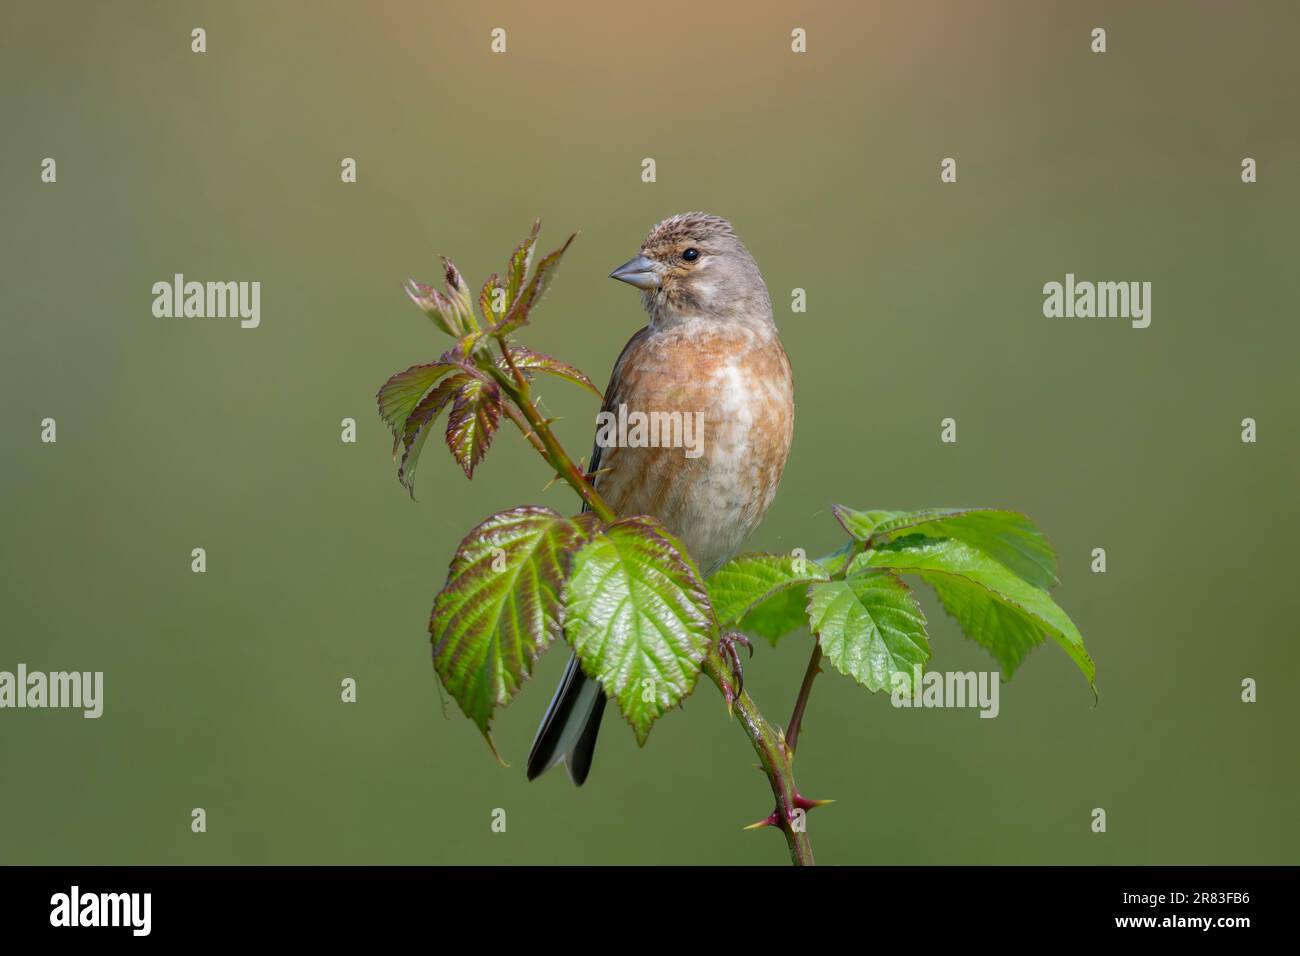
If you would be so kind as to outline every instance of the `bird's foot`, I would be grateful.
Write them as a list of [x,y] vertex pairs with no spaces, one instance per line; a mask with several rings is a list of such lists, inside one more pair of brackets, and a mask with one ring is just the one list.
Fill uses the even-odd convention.
[[747,648],[751,659],[753,654],[753,646],[750,640],[738,632],[731,631],[724,634],[718,639],[718,648],[723,657],[728,663],[735,682],[734,694],[728,696],[728,705],[743,692],[744,686],[743,668],[736,648],[738,644]]

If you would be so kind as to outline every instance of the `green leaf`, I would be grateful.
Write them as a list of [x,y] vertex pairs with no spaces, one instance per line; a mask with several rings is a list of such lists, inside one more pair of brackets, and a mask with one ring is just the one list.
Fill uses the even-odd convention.
[[[858,556],[849,567],[850,576],[876,569],[916,574],[941,591],[940,597],[969,637],[993,651],[998,661],[1018,664],[1033,642],[1029,629],[1036,628],[1051,636],[1074,661],[1092,686],[1095,679],[1095,667],[1084,646],[1083,639],[1073,622],[1046,593],[979,549],[958,540],[908,536]],[[1011,613],[1005,614],[980,609],[981,602],[995,602]]]
[[828,661],[837,669],[871,691],[892,690],[896,674],[911,691],[914,683],[914,668],[923,665],[930,657],[924,616],[907,586],[891,573],[869,573],[844,580],[813,584],[809,590],[808,613],[812,631],[816,636]]
[[434,363],[416,365],[394,375],[382,386],[376,396],[381,417],[394,433],[394,454],[398,443],[404,437],[407,421],[424,396],[438,380],[456,368],[455,364],[440,360]]
[[415,408],[407,420],[402,438],[403,452],[398,471],[399,480],[413,497],[415,469],[425,441],[442,410],[451,402],[458,392],[472,381],[471,377],[461,372],[441,381]]
[[499,312],[494,309],[494,302],[496,290],[505,288],[497,274],[493,273],[486,281],[480,293],[479,302],[481,311],[487,326],[495,325],[504,315],[504,308]]
[[706,589],[684,548],[655,519],[641,516],[618,521],[597,534],[577,555],[564,591],[566,636],[576,651],[584,673],[599,682],[631,725],[639,743],[644,744],[653,722],[693,690],[714,633]]
[[742,618],[736,630],[761,637],[774,647],[784,637],[809,625],[809,597],[807,584],[775,594]]
[[533,251],[540,232],[541,222],[539,218],[534,223],[528,237],[514,250],[507,265],[505,306],[507,311],[517,298],[526,278]]
[[952,538],[963,542],[985,553],[1037,587],[1047,590],[1059,583],[1055,556],[1049,543],[1029,518],[1017,512],[997,509],[933,509],[901,514],[879,523],[873,532],[877,542],[893,540],[906,535],[920,534],[932,538]]
[[441,330],[452,336],[459,336],[465,331],[457,322],[458,310],[449,298],[434,288],[417,282],[409,278],[403,288],[408,296]]
[[472,478],[474,468],[484,457],[499,422],[502,411],[500,390],[496,382],[470,377],[466,384],[457,391],[448,418],[445,436],[448,447],[468,478]]
[[[807,601],[807,585],[797,585],[780,591],[750,609],[741,619],[738,627],[743,633],[764,638],[775,646],[782,637],[808,626]],[[829,575],[836,574],[846,566],[855,542],[850,541],[842,548],[831,554],[811,562]]]
[[859,511],[837,504],[831,509],[834,515],[846,532],[856,539],[862,541],[868,541],[880,522],[903,515],[906,512],[894,511]]
[[561,247],[548,254],[540,260],[531,279],[519,292],[517,298],[512,298],[512,303],[505,318],[492,329],[493,333],[502,335],[510,333],[527,323],[530,312],[544,294],[553,278],[560,259],[577,236],[574,232]]
[[[547,355],[535,352],[523,346],[512,344],[509,348],[510,357],[516,368],[525,373],[542,372],[556,376],[578,385],[591,393],[599,400],[603,402],[603,395],[587,376],[576,367]],[[509,371],[509,364],[502,356],[498,361],[498,365],[504,370]]]
[[777,594],[797,585],[826,580],[830,577],[821,566],[809,559],[784,555],[753,553],[734,558],[713,574],[708,581],[709,596],[719,627],[725,628],[740,620],[750,611]]
[[858,540],[881,544],[905,535],[920,534],[933,538],[951,538],[962,541],[988,554],[1037,587],[1049,589],[1058,583],[1056,559],[1049,543],[1029,518],[1017,512],[998,509],[926,509],[915,511],[858,511],[837,504],[833,510],[841,525]]
[[447,290],[447,299],[455,315],[454,325],[463,331],[477,329],[477,322],[474,314],[472,296],[469,288],[452,260],[443,255],[442,260]]
[[495,709],[507,705],[530,675],[540,654],[562,630],[563,608],[560,592],[574,552],[590,535],[593,519],[588,516],[570,520],[547,508],[526,506],[495,514],[472,530],[461,543],[452,561],[446,585],[437,596],[430,621],[434,668],[444,686],[491,744],[490,725]]
[[795,631],[808,626],[807,604],[808,600],[808,586],[793,586],[777,593],[748,612],[736,628],[746,634],[763,637],[775,647],[780,639]]
[[831,575],[836,575],[846,568],[847,564],[855,555],[859,543],[855,540],[849,540],[840,548],[830,554],[818,559],[817,563]]
[[458,338],[467,332],[477,330],[478,324],[473,311],[472,294],[454,263],[446,257],[440,257],[443,265],[446,288],[445,293],[409,278],[404,285],[404,291],[442,331]]
[[930,575],[926,579],[936,593],[943,607],[956,621],[965,636],[988,650],[998,663],[1005,679],[1010,679],[1029,652],[1044,641],[1051,632],[1032,616],[994,600],[989,600],[983,588],[956,577]]

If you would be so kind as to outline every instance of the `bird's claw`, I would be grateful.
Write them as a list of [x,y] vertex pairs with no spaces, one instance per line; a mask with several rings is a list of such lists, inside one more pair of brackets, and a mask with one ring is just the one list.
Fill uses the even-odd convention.
[[751,660],[754,652],[752,642],[742,634],[733,631],[725,634],[720,637],[718,642],[719,650],[728,663],[736,683],[734,697],[738,698],[744,690],[743,668],[735,645],[747,647]]

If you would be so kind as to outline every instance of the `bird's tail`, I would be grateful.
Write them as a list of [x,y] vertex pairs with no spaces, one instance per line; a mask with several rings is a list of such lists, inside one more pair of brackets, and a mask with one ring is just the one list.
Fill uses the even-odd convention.
[[587,778],[606,699],[598,683],[583,674],[574,654],[570,659],[562,679],[538,729],[527,763],[527,779],[532,780],[563,760],[574,783],[580,787]]

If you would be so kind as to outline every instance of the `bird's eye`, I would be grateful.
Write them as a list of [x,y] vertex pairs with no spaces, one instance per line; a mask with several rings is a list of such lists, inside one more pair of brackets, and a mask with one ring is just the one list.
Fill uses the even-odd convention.
[[683,252],[682,257],[685,261],[691,262],[696,260],[699,258],[700,254],[699,250],[695,248],[689,248]]

